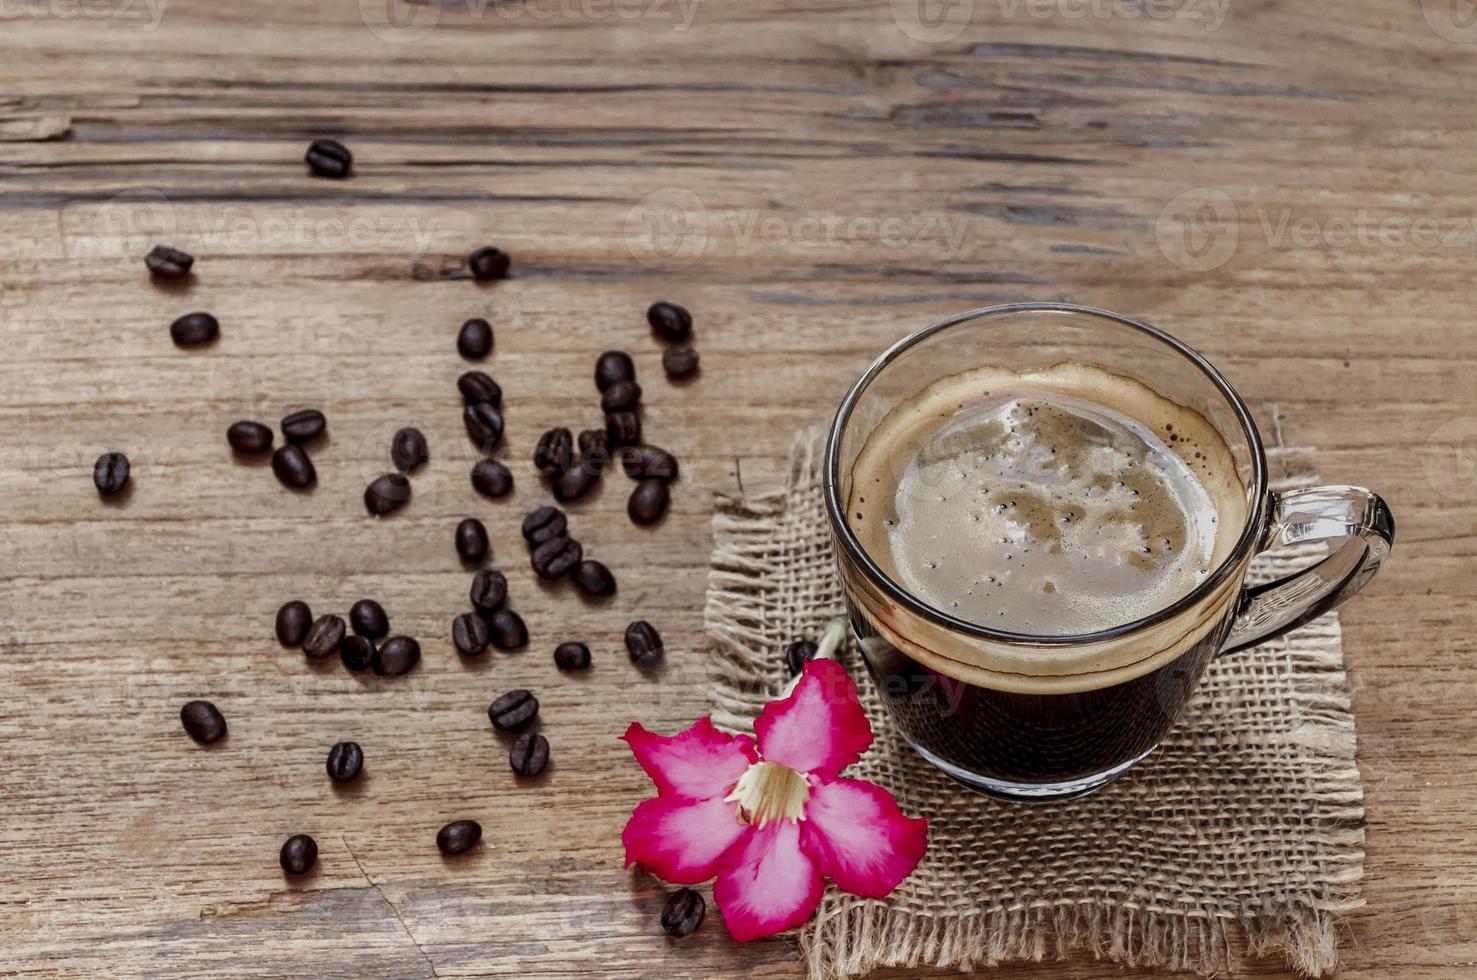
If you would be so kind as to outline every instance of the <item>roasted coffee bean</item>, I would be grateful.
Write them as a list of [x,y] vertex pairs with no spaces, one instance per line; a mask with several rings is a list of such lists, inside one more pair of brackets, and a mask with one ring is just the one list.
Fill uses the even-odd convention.
[[552,487],[555,498],[561,502],[568,502],[580,498],[597,484],[600,477],[599,473],[586,468],[582,461],[569,468],[555,478]]
[[93,475],[94,484],[99,493],[106,496],[116,494],[123,490],[129,481],[130,467],[128,458],[123,453],[111,452],[100,455],[95,463]]
[[298,445],[306,444],[322,436],[326,429],[326,418],[323,412],[316,409],[304,409],[287,415],[281,420],[280,427],[287,442]]
[[330,614],[319,617],[312,623],[302,643],[302,650],[309,658],[318,659],[328,657],[337,651],[346,631],[344,622],[339,616]]
[[469,436],[482,452],[489,453],[495,448],[501,437],[504,425],[502,415],[497,407],[487,402],[479,402],[466,405],[463,414],[464,424]]
[[685,345],[668,348],[662,353],[662,363],[664,371],[669,378],[675,379],[686,378],[697,372],[700,366],[700,356],[694,348]]
[[308,873],[316,863],[318,855],[317,843],[310,835],[300,834],[288,838],[283,844],[279,854],[279,862],[283,871],[289,876],[300,876]]
[[471,481],[474,488],[484,496],[495,499],[507,495],[513,489],[513,476],[507,467],[496,459],[482,459],[475,464],[471,472]]
[[459,331],[457,338],[457,349],[461,356],[468,359],[479,360],[486,357],[491,351],[494,345],[494,337],[492,327],[485,318],[472,318],[465,321]]
[[291,600],[280,607],[276,614],[275,625],[276,637],[281,645],[288,648],[301,646],[312,623],[312,614],[307,604],[299,600]]
[[420,645],[415,639],[404,636],[393,636],[386,640],[379,646],[372,664],[375,673],[383,675],[394,676],[402,675],[412,669],[419,662],[421,655]]
[[563,535],[567,527],[567,516],[558,508],[546,505],[539,507],[525,516],[520,531],[531,549],[551,538]]
[[352,781],[359,776],[363,765],[363,753],[361,748],[355,741],[338,742],[331,748],[326,761],[326,771],[332,782],[341,783]]
[[515,689],[500,696],[491,703],[487,711],[494,728],[505,731],[519,728],[534,718],[539,711],[539,701],[530,691],[522,689]]
[[406,427],[396,432],[392,439],[391,450],[392,463],[402,473],[413,473],[425,465],[429,459],[429,452],[426,436],[415,427]]
[[475,280],[482,281],[501,279],[507,276],[511,263],[510,256],[497,247],[485,246],[474,251],[469,258],[469,268]]
[[559,536],[545,541],[534,549],[531,554],[531,564],[533,569],[542,579],[556,579],[571,571],[580,563],[582,556],[582,547],[578,541],[566,536]]
[[307,487],[316,482],[316,470],[309,456],[300,446],[291,444],[278,448],[273,454],[271,462],[273,471],[281,483],[290,488],[299,489]]
[[645,621],[635,621],[627,626],[624,636],[625,644],[632,663],[641,668],[651,668],[661,662],[664,656],[664,650],[661,637],[652,625]]
[[602,473],[609,463],[610,459],[609,439],[604,429],[591,429],[581,431],[577,439],[580,463],[589,471],[596,474]]
[[243,420],[232,423],[227,432],[228,443],[235,452],[244,455],[256,455],[270,451],[274,440],[274,434],[268,426],[252,421]]
[[219,711],[211,702],[203,700],[193,700],[184,704],[180,711],[181,722],[188,735],[196,742],[202,744],[210,744],[217,741],[225,735],[227,730],[226,721]]
[[660,519],[667,509],[670,501],[670,493],[665,481],[654,479],[643,479],[637,483],[628,500],[627,511],[629,518],[635,523],[648,526]]
[[685,342],[691,336],[692,320],[690,313],[684,307],[668,302],[660,301],[651,305],[647,312],[647,319],[653,330],[662,339],[675,343]]
[[491,569],[479,572],[473,577],[469,595],[472,605],[482,614],[489,614],[503,607],[507,597],[507,579],[501,571]]
[[791,676],[798,676],[803,670],[804,664],[815,657],[818,649],[816,643],[803,639],[791,643],[786,650],[786,661]]
[[170,328],[172,340],[178,347],[196,347],[212,343],[218,339],[220,330],[219,323],[215,316],[205,312],[195,312],[180,317],[173,321]]
[[502,390],[496,381],[483,371],[467,371],[459,377],[457,384],[465,403],[487,402],[499,408],[502,400]]
[[396,472],[383,475],[377,478],[367,486],[363,496],[365,507],[370,514],[376,516],[384,516],[404,506],[411,498],[411,485],[409,480],[404,474]]
[[699,928],[705,918],[705,901],[701,894],[690,888],[683,887],[669,896],[664,906],[660,920],[663,931],[669,935],[679,937],[690,935]]
[[606,414],[606,431],[609,445],[613,447],[621,447],[639,444],[641,440],[641,423],[638,415],[631,411],[617,411]]
[[525,623],[517,613],[504,607],[492,613],[488,619],[489,635],[491,644],[501,651],[510,651],[524,648],[528,643],[528,633]]
[[590,667],[592,659],[590,650],[584,643],[576,642],[566,642],[555,648],[554,655],[554,660],[558,669],[566,671],[582,670]]
[[613,383],[602,391],[601,403],[602,411],[607,412],[634,410],[639,405],[642,394],[642,389],[635,381],[622,380]]
[[587,595],[602,596],[614,594],[617,589],[616,581],[609,568],[599,561],[586,559],[576,567],[573,577],[578,588]]
[[489,642],[489,630],[485,621],[475,613],[462,613],[453,620],[452,633],[453,643],[458,652],[464,656],[476,656],[485,652]]
[[351,607],[349,615],[350,623],[355,633],[373,640],[380,639],[389,633],[390,625],[387,614],[381,604],[374,600],[365,598],[358,601]]
[[536,776],[543,772],[549,761],[549,743],[543,735],[534,733],[525,733],[516,739],[510,751],[509,761],[512,771],[519,776]]
[[305,156],[305,160],[314,176],[332,179],[342,179],[349,176],[352,168],[352,154],[341,142],[331,139],[318,139],[311,143]]
[[183,251],[166,245],[155,245],[145,257],[146,267],[155,278],[162,280],[177,280],[189,275],[195,258]]
[[567,427],[557,427],[546,431],[540,436],[533,454],[533,462],[535,469],[540,475],[552,477],[564,472],[573,462],[573,436]]
[[480,520],[473,518],[465,518],[457,525],[454,535],[455,548],[460,558],[465,561],[479,561],[489,554],[490,546],[486,528]]
[[633,361],[625,351],[606,351],[597,359],[595,371],[595,381],[597,388],[602,391],[615,382],[623,380],[635,381],[635,370]]
[[340,641],[339,650],[341,661],[348,670],[355,671],[361,671],[368,668],[373,664],[376,651],[374,644],[371,640],[363,636],[348,634]]
[[447,824],[438,832],[436,840],[437,846],[444,855],[459,855],[472,849],[480,841],[482,830],[480,824],[472,820],[459,820]]
[[634,480],[652,479],[670,482],[678,476],[679,464],[674,456],[665,450],[653,445],[642,445],[623,449],[619,454],[625,474]]

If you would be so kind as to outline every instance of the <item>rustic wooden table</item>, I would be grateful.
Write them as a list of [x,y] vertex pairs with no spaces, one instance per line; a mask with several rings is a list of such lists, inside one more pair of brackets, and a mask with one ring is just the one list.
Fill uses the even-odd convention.
[[[1366,908],[1343,932],[1346,977],[1469,975],[1477,961],[1475,557],[1477,553],[1477,333],[1473,327],[1475,26],[1444,2],[1272,4],[1247,0],[817,0],[522,0],[501,5],[154,0],[0,0],[0,943],[0,974],[796,976],[791,943],[732,944],[717,920],[675,945],[656,928],[662,886],[622,869],[618,830],[647,785],[616,737],[633,718],[670,731],[705,711],[702,607],[713,495],[774,484],[794,430],[822,418],[867,360],[900,334],[954,311],[1022,298],[1082,301],[1165,326],[1212,357],[1288,443],[1315,446],[1326,479],[1366,483],[1388,496],[1402,528],[1394,563],[1344,615],[1368,804]],[[578,534],[621,578],[620,596],[600,607],[535,582],[522,555],[518,517],[543,496],[526,458],[539,431],[596,422],[590,365],[607,347],[631,349],[647,391],[646,431],[684,464],[671,515],[655,530],[632,530],[620,475],[572,512]],[[415,674],[389,683],[313,666],[272,639],[273,610],[298,595],[323,612],[375,595],[426,650]],[[494,322],[517,494],[491,504],[467,486],[472,453],[458,421],[456,326],[473,314]],[[452,553],[451,529],[467,513],[483,517],[534,639],[528,652],[461,664],[448,639],[470,578]],[[316,492],[297,496],[226,450],[227,423],[318,405],[331,419]],[[483,711],[493,694],[522,685],[538,691],[556,763],[537,785],[517,785]],[[361,488],[385,467],[389,432],[414,422],[431,437],[433,460],[408,509],[383,522],[364,516]],[[689,386],[668,385],[641,314],[659,296],[692,308],[704,372]],[[634,676],[618,637],[640,615],[664,630],[671,667],[659,685]],[[197,279],[183,291],[152,287],[138,257],[159,239],[197,254]],[[211,697],[230,719],[229,740],[206,751],[182,736],[177,711],[190,697]],[[350,182],[309,179],[301,154],[318,135],[341,136],[357,154]],[[90,482],[92,459],[106,448],[132,456],[134,489],[120,504],[101,504]],[[346,737],[365,745],[369,778],[345,793],[331,790],[322,769],[327,746]],[[464,816],[482,821],[486,843],[469,860],[442,860],[432,842],[440,824]],[[224,334],[209,350],[175,349],[166,326],[193,308],[215,311]],[[276,849],[294,831],[315,834],[322,851],[316,875],[285,883]],[[513,254],[514,277],[488,289],[467,280],[464,256],[486,242]],[[571,636],[589,640],[598,663],[587,677],[558,676],[549,650]],[[1079,962],[1009,968],[1041,977],[1119,972]]]

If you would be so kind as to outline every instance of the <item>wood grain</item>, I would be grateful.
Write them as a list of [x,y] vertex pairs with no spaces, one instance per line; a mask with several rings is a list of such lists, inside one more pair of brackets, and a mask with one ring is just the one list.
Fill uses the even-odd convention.
[[[661,884],[620,868],[619,827],[647,788],[617,737],[631,719],[670,731],[704,711],[702,605],[712,494],[774,484],[793,431],[823,418],[868,359],[907,330],[969,307],[1029,298],[1077,301],[1137,314],[1210,355],[1289,443],[1316,446],[1327,479],[1370,484],[1390,499],[1402,533],[1393,563],[1343,617],[1368,797],[1367,910],[1346,925],[1345,977],[1469,976],[1477,959],[1477,737],[1473,570],[1477,549],[1477,334],[1472,327],[1476,45],[1439,4],[1179,0],[1169,5],[974,0],[949,7],[849,0],[579,0],[465,4],[51,0],[0,5],[0,877],[0,971],[19,975],[798,976],[787,940],[734,945],[716,920],[681,944],[660,935]],[[621,594],[602,606],[536,583],[523,560],[517,518],[543,496],[526,459],[541,429],[599,420],[589,376],[596,353],[630,348],[647,391],[646,431],[684,462],[671,515],[655,530],[631,529],[619,475],[571,516],[580,537],[620,576]],[[315,668],[271,638],[272,612],[291,596],[338,612],[369,594],[426,647],[423,667],[393,682]],[[495,504],[474,496],[455,390],[457,325],[476,314],[494,322],[517,495]],[[452,551],[452,527],[466,513],[483,516],[534,638],[528,652],[460,664],[448,639],[470,577]],[[320,406],[331,420],[316,492],[296,496],[226,450],[227,424]],[[535,785],[515,783],[484,710],[493,695],[522,685],[538,692],[555,764]],[[414,421],[431,437],[433,461],[405,512],[368,520],[358,496],[387,464],[389,433]],[[667,385],[641,311],[663,296],[693,309],[704,371],[694,384]],[[618,636],[639,615],[666,634],[671,663],[657,682],[629,669]],[[198,255],[195,282],[177,291],[151,286],[137,257],[159,237]],[[229,740],[204,751],[179,731],[180,702],[212,697],[230,719]],[[131,455],[135,488],[123,503],[102,505],[90,484],[91,461],[106,448]],[[356,153],[352,181],[310,180],[301,153],[320,135],[340,136]],[[328,745],[346,737],[365,745],[368,780],[335,792],[321,770]],[[193,308],[217,313],[224,336],[208,351],[175,350],[166,325]],[[275,851],[295,831],[319,839],[320,870],[304,882],[283,882]],[[486,844],[466,860],[442,860],[432,841],[442,822],[478,818]],[[514,255],[514,278],[487,288],[467,280],[463,257],[490,242]],[[557,676],[549,653],[567,638],[587,639],[598,661],[588,677]],[[1055,978],[1123,970],[1082,961],[1006,967],[1007,973]],[[1265,959],[1247,973],[1283,975]]]

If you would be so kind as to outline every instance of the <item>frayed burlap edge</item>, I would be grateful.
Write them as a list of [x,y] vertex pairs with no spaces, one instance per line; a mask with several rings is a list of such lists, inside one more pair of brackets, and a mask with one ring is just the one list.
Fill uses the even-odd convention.
[[[1064,959],[1075,953],[1122,964],[1210,974],[1233,967],[1240,946],[1253,958],[1281,953],[1291,967],[1309,976],[1323,975],[1336,967],[1338,918],[1365,905],[1357,890],[1363,871],[1363,792],[1355,759],[1355,734],[1336,618],[1331,615],[1303,629],[1324,632],[1322,649],[1296,651],[1298,677],[1292,707],[1302,714],[1295,739],[1311,761],[1306,798],[1317,809],[1320,844],[1336,848],[1335,870],[1324,873],[1318,887],[1295,894],[1257,897],[1263,913],[1247,907],[1238,915],[1211,914],[1191,906],[1170,908],[1069,898],[1014,907],[924,912],[900,908],[889,900],[863,900],[830,887],[815,917],[800,932],[801,955],[811,978],[855,977],[881,967],[929,967],[969,970],[1015,960]],[[814,535],[815,503],[798,499],[796,491],[818,482],[820,431],[808,430],[797,435],[784,489],[720,500],[713,521],[713,550],[704,623],[714,642],[713,722],[732,731],[748,730],[766,701],[781,694],[783,644],[798,632],[775,633],[775,624],[798,620],[813,623],[842,611],[839,582],[810,595],[789,595],[781,585],[784,557],[800,538]],[[1269,449],[1277,486],[1284,488],[1316,484],[1308,450]],[[1307,548],[1291,555],[1263,573],[1274,576],[1307,563]],[[804,502],[812,512],[795,515],[790,509]]]

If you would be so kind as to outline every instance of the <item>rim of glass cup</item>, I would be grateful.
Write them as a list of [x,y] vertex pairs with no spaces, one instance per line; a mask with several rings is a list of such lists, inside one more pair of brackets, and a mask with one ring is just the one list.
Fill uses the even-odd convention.
[[[824,492],[826,509],[833,533],[848,556],[861,567],[869,579],[890,597],[912,613],[954,631],[989,640],[1028,645],[1055,646],[1076,645],[1117,638],[1175,617],[1221,586],[1259,542],[1266,508],[1267,478],[1264,446],[1246,404],[1227,380],[1197,351],[1156,327],[1110,311],[1082,305],[1053,303],[1016,303],[976,309],[938,321],[899,340],[877,357],[847,392],[838,409],[827,436],[824,467]],[[1213,573],[1175,603],[1128,623],[1088,633],[1047,636],[991,629],[953,616],[921,600],[892,580],[868,555],[845,520],[840,493],[840,438],[859,399],[876,377],[904,352],[940,331],[970,321],[1024,312],[1040,312],[1076,314],[1105,319],[1136,329],[1177,352],[1205,375],[1232,407],[1251,451],[1253,471],[1253,504],[1237,542]]]

